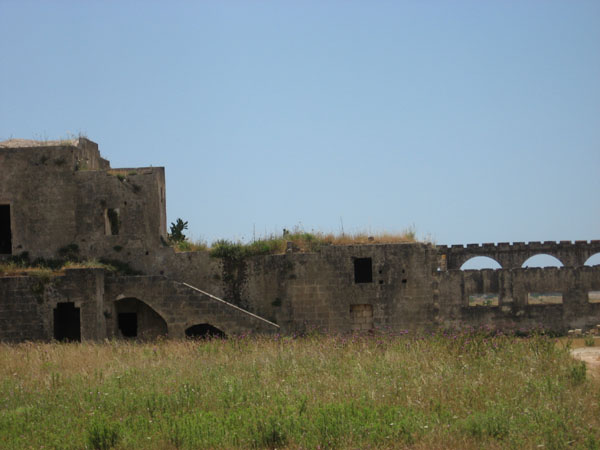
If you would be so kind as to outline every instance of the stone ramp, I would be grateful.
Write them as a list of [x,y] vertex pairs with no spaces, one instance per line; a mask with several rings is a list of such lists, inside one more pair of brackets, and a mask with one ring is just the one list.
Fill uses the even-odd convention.
[[181,284],[192,290],[224,307],[228,312],[237,317],[243,318],[261,325],[270,331],[278,332],[280,328],[277,324],[226,301],[187,283],[183,282]]

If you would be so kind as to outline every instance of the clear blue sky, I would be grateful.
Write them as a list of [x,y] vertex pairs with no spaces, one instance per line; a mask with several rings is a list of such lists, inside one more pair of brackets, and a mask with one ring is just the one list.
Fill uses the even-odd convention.
[[420,237],[429,236],[439,244],[515,241],[600,239],[600,1],[590,1],[223,1],[186,2],[108,1],[0,1],[0,138],[58,138],[81,132],[96,142],[114,167],[166,166],[168,221],[181,217],[188,221],[193,239],[247,239],[299,225],[307,230],[344,231],[396,231],[414,225]]

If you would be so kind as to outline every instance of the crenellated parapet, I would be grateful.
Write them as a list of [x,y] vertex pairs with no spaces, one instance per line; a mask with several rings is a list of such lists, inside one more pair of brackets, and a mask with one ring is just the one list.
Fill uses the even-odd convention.
[[462,265],[470,259],[479,256],[483,256],[491,258],[498,262],[503,269],[514,269],[521,268],[524,262],[532,256],[543,254],[555,257],[566,267],[576,267],[583,266],[587,260],[593,255],[600,252],[600,240],[593,240],[589,241],[560,241],[499,243],[470,244],[464,245],[438,246],[440,265],[440,270],[455,270],[460,269]]

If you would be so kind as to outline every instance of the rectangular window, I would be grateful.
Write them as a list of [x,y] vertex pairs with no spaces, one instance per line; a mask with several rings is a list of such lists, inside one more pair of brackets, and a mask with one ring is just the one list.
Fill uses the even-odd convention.
[[57,304],[54,310],[54,338],[58,341],[81,341],[80,328],[80,308],[76,308],[73,302],[62,302]]
[[562,304],[563,300],[562,293],[552,292],[547,293],[528,293],[527,303],[531,305],[543,305]]
[[350,305],[351,331],[367,331],[373,329],[373,309],[372,305],[368,304],[356,304],[354,305]]
[[600,303],[600,291],[592,291],[588,292],[588,302],[591,303]]
[[490,294],[475,294],[469,296],[469,307],[486,306],[499,306],[499,295],[494,293]]
[[372,272],[372,258],[354,258],[354,275],[355,283],[370,283],[373,281]]
[[0,205],[0,254],[12,254],[12,241],[11,224],[10,205]]
[[105,235],[118,235],[120,227],[120,212],[118,208],[109,208],[105,210]]

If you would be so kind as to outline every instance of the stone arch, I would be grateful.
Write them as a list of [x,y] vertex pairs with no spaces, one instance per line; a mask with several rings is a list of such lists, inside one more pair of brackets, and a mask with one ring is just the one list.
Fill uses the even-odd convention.
[[532,256],[523,262],[521,268],[536,267],[540,268],[547,267],[564,267],[563,263],[560,259],[555,256],[545,253],[541,253]]
[[496,260],[488,256],[478,255],[469,258],[461,265],[460,270],[470,270],[493,269],[501,269],[502,267],[500,263]]
[[592,255],[585,261],[584,265],[589,266],[591,266],[600,265],[600,252],[599,252]]
[[148,339],[155,339],[161,336],[166,336],[168,332],[167,324],[164,318],[150,306],[146,303],[134,297],[119,298],[114,303],[115,314],[114,321],[114,335],[118,337],[147,340]]
[[186,337],[192,339],[222,338],[226,338],[227,336],[223,331],[216,327],[208,323],[200,323],[193,325],[186,328],[185,333]]

